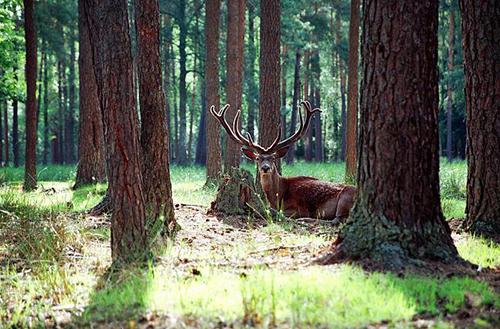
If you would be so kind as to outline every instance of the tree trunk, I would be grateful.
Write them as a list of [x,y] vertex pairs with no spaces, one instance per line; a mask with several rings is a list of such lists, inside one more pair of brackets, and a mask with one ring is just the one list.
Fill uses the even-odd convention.
[[255,11],[253,3],[247,2],[248,12],[248,41],[247,50],[248,57],[246,64],[245,80],[247,85],[247,92],[246,96],[248,104],[247,131],[253,137],[255,137],[255,112],[258,105],[258,93],[257,86],[255,82],[255,63],[257,58],[257,54],[255,42],[255,29],[254,25],[255,21]]
[[[89,27],[85,15],[83,0],[79,0],[78,4],[79,16],[79,100],[79,148],[78,146],[79,158],[74,189],[83,185],[106,181],[106,162],[105,157],[104,134],[101,109],[98,95],[96,79],[92,57],[92,51],[89,36]],[[44,139],[46,138],[48,152],[48,146],[47,108],[45,106],[44,111],[44,122],[45,126]]]
[[466,225],[469,231],[486,236],[500,239],[500,175],[498,169],[500,165],[500,141],[498,133],[500,129],[500,69],[499,65],[500,43],[500,2],[494,0],[482,1],[467,1],[461,0],[460,5],[462,16],[462,31],[465,74],[465,86],[467,125],[467,151],[468,169],[467,188]]
[[89,26],[90,43],[93,55],[98,94],[103,118],[106,144],[107,168],[109,187],[109,194],[112,206],[111,231],[111,239],[112,257],[114,261],[130,261],[143,258],[147,250],[146,236],[144,227],[145,215],[144,198],[142,188],[142,181],[138,124],[134,92],[131,48],[126,0],[84,0],[84,9]]
[[[152,241],[155,236],[156,230],[162,230],[165,235],[172,236],[175,231],[176,226],[172,196],[169,165],[169,132],[167,128],[165,109],[165,96],[162,89],[160,50],[160,16],[158,0],[135,0],[135,7],[136,31],[137,36],[139,92],[141,119],[141,141],[142,159],[143,187],[148,228],[148,238]],[[164,222],[159,225],[160,220]]]
[[207,174],[207,183],[215,183],[221,172],[221,158],[220,129],[217,120],[211,115],[207,115],[206,112],[210,106],[214,106],[218,109],[220,105],[219,94],[219,36],[220,14],[220,0],[206,0],[205,28],[206,58],[205,70],[206,90],[206,96],[207,106],[202,109],[205,113],[207,122],[206,129]]
[[3,106],[5,106],[3,101],[0,104],[0,167],[2,167],[4,166],[3,155],[4,154],[3,149],[3,125],[1,117],[2,109]]
[[344,66],[344,60],[342,59],[339,51],[341,47],[341,23],[340,14],[341,13],[337,12],[336,17],[336,39],[338,55],[338,67],[340,78],[340,83],[341,105],[341,153],[340,157],[343,162],[346,156],[346,124],[347,119],[346,106],[346,98],[345,91],[346,87]]
[[[243,42],[242,38],[244,34],[244,25],[245,17],[244,13],[245,7],[245,0],[233,0],[228,2],[227,24],[226,63],[227,72],[226,81],[226,95],[227,103],[231,106],[227,112],[227,120],[232,122],[237,110],[241,109],[242,101],[243,65]],[[231,167],[239,167],[240,161],[240,145],[229,138],[226,138],[226,144],[224,162],[224,171],[228,172]]]
[[452,150],[452,111],[453,99],[452,101],[453,93],[451,81],[451,74],[453,70],[453,59],[454,37],[454,24],[455,26],[454,12],[452,8],[450,8],[449,25],[449,32],[448,65],[448,70],[447,93],[447,112],[446,121],[447,125],[446,127],[447,135],[447,139],[446,150],[448,162],[451,162],[453,157]]
[[[173,158],[174,158],[176,163],[179,163],[179,109],[177,99],[177,89],[173,87],[173,99],[174,111],[173,115],[174,119],[174,149],[173,147],[174,154]],[[175,56],[173,46],[171,46],[172,61],[171,65],[172,69],[172,85],[177,87],[177,82],[176,69],[174,60]]]
[[205,93],[206,95],[206,82],[202,80],[201,101],[201,110],[199,127],[198,132],[198,138],[196,147],[195,160],[195,164],[205,166],[207,161],[206,142],[206,111],[204,110],[207,107]]
[[358,52],[359,46],[359,32],[360,8],[359,0],[351,0],[351,8],[349,28],[349,48],[348,71],[348,88],[347,111],[346,134],[346,181],[354,181],[356,174],[356,161],[357,127],[358,105],[358,60],[359,56]]
[[4,100],[4,110],[3,114],[4,126],[4,147],[5,155],[4,160],[5,166],[9,166],[9,148],[10,150],[9,143],[9,135],[8,114],[8,107],[7,100]]
[[[42,162],[45,166],[48,162],[49,148],[50,148],[49,139],[49,130],[50,128],[48,122],[48,113],[49,93],[49,89],[48,84],[49,80],[48,71],[48,58],[45,51],[44,55],[45,57],[44,61],[43,80],[43,122],[44,126],[43,135],[43,143]],[[41,95],[38,96],[41,98]]]
[[42,96],[41,98],[42,92],[42,83],[43,77],[42,75],[45,70],[47,58],[46,43],[42,40],[41,45],[42,43],[42,48],[40,51],[40,63],[38,66],[38,76],[37,81],[39,82],[38,85],[37,111],[37,120],[36,124],[37,130],[38,131],[40,116],[41,106]]
[[[293,134],[296,128],[297,119],[298,111],[300,110],[298,107],[298,103],[300,95],[300,68],[301,56],[300,49],[298,48],[296,49],[295,62],[294,79],[293,90],[292,109],[290,127],[290,134]],[[287,164],[291,164],[294,160],[295,154],[295,143],[290,148],[287,154],[286,160]]]
[[70,44],[70,52],[68,84],[69,90],[69,95],[67,104],[68,108],[65,114],[65,145],[66,163],[72,164],[76,162],[75,151],[74,131],[75,123],[74,113],[75,103],[75,72],[76,52],[75,47],[74,32],[71,32],[69,40]]
[[169,100],[171,87],[170,76],[171,67],[170,62],[171,62],[170,55],[170,48],[172,41],[172,37],[170,17],[166,16],[163,18],[164,32],[164,39],[162,44],[164,53],[164,92],[166,97],[165,108],[166,113],[167,129],[169,132],[169,160],[173,160],[173,150],[171,116],[171,109]]
[[25,170],[24,185],[23,187],[25,191],[29,191],[34,190],[37,186],[36,159],[36,151],[37,137],[36,124],[37,120],[36,98],[37,58],[36,31],[34,9],[34,0],[24,0],[24,11],[25,20],[24,24],[25,30],[26,52],[25,77],[27,86],[26,93],[25,120],[26,126]]
[[259,126],[259,141],[262,146],[266,147],[270,146],[278,134],[279,126],[276,124],[280,122],[280,20],[280,0],[261,0],[260,50],[259,95],[259,109],[260,113]]
[[[340,234],[334,253],[322,260],[326,262],[359,259],[375,262],[384,268],[399,270],[408,265],[422,265],[415,259],[437,260],[447,262],[458,261],[459,257],[451,236],[451,232],[442,214],[439,193],[439,168],[437,116],[438,112],[437,36],[438,16],[438,1],[422,2],[415,1],[390,3],[365,0],[363,23],[363,70],[365,77],[362,83],[359,163],[357,200],[349,218]],[[386,83],[389,76],[392,83]]]
[[186,0],[179,0],[179,7],[178,21],[179,27],[179,64],[180,68],[179,81],[179,126],[178,147],[177,162],[182,165],[188,164],[186,138],[186,130],[187,124],[186,120],[187,104],[187,96],[186,77],[187,73],[186,64],[187,59],[186,50],[187,28],[186,20],[185,16],[186,12]]
[[[310,98],[310,90],[309,86],[310,82],[310,74],[309,70],[310,66],[310,51],[306,49],[304,56],[304,76],[303,81],[304,79],[303,91],[304,99],[309,99],[309,102],[313,100],[308,98]],[[306,133],[304,141],[304,158],[306,162],[311,162],[313,159],[313,130],[311,125]]]
[[[320,59],[319,50],[315,50],[312,58],[311,65],[311,69],[313,76],[313,84],[311,84],[311,88],[312,102],[314,107],[320,107],[320,72],[321,74],[320,65]],[[321,116],[319,115],[315,115],[314,120],[315,151],[315,162],[323,162],[323,146]]]
[[13,160],[13,164],[15,168],[19,167],[19,143],[18,110],[18,101],[17,96],[15,96],[12,101],[12,109],[13,113],[12,122],[12,140]]
[[57,131],[56,138],[58,151],[57,164],[63,164],[65,159],[64,146],[64,132],[65,102],[64,93],[65,95],[64,72],[64,66],[61,60],[58,60],[57,70],[58,72],[58,108],[57,127]]
[[287,136],[287,132],[286,113],[286,66],[287,50],[287,46],[286,44],[282,46],[282,50],[281,57],[282,55],[281,66],[281,102],[280,106],[281,120],[281,134],[283,137]]

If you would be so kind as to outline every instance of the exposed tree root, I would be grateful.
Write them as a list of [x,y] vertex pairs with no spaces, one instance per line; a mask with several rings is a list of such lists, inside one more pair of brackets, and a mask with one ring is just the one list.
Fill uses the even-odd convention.
[[111,199],[108,191],[106,194],[100,202],[89,210],[88,214],[92,216],[99,216],[112,213],[112,208]]

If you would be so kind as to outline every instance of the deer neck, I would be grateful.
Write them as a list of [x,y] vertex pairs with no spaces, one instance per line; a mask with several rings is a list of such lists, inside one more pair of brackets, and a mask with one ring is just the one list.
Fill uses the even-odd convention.
[[282,182],[282,178],[279,174],[275,168],[271,173],[265,174],[260,174],[260,181],[264,192],[269,203],[272,208],[277,209],[279,202],[282,198],[283,192]]

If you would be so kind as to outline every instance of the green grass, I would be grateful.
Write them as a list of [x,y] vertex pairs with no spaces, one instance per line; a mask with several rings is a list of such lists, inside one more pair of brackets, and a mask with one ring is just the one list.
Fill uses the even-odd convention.
[[[106,184],[86,186],[75,191],[71,190],[74,168],[51,166],[39,171],[41,188],[37,192],[21,193],[22,169],[0,169],[0,327],[45,326],[43,314],[55,316],[53,305],[82,305],[84,314],[72,320],[84,327],[95,321],[136,321],[138,316],[148,311],[195,321],[201,326],[211,327],[220,322],[264,326],[275,323],[293,327],[315,327],[319,326],[356,327],[386,321],[402,327],[416,314],[430,314],[438,319],[469,304],[500,307],[500,297],[485,283],[467,277],[446,279],[411,276],[399,277],[391,274],[367,273],[353,266],[321,267],[312,266],[289,270],[264,266],[218,267],[213,264],[228,259],[243,265],[251,253],[269,246],[284,246],[305,245],[320,249],[329,239],[301,231],[286,223],[277,223],[258,229],[259,237],[266,241],[249,236],[234,243],[206,249],[201,255],[184,241],[177,241],[176,246],[167,248],[164,258],[168,260],[142,270],[136,268],[120,271],[109,278],[103,274],[109,265],[109,230],[106,225],[91,225],[79,214],[100,200],[106,191]],[[172,179],[174,202],[209,206],[215,194],[215,188],[205,188],[205,168],[172,166]],[[442,161],[441,186],[443,210],[447,218],[463,218],[466,169],[464,162],[448,164]],[[500,267],[500,245],[470,236],[462,236],[456,246],[462,257],[483,267]],[[283,167],[284,175],[310,175],[334,182],[343,182],[343,164],[299,164]],[[197,260],[196,267],[201,275],[192,275],[190,268],[178,268],[175,261],[184,257]],[[247,169],[254,171],[253,164],[244,164]]]

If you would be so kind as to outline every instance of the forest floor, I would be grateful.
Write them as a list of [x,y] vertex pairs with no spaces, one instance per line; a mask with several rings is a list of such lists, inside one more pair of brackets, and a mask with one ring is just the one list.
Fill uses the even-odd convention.
[[[70,188],[74,167],[50,167],[40,172],[42,180],[38,191],[26,194],[21,193],[19,182],[22,173],[15,169],[0,170],[0,327],[187,328],[265,327],[384,328],[388,327],[451,328],[500,328],[500,245],[456,231],[453,236],[461,256],[485,269],[471,276],[443,273],[430,276],[369,272],[353,265],[316,266],[311,262],[329,246],[338,228],[314,223],[299,223],[287,220],[276,222],[256,221],[249,217],[219,217],[207,214],[207,207],[216,192],[212,189],[203,189],[203,168],[172,168],[176,217],[182,228],[173,243],[157,253],[157,257],[147,266],[112,270],[109,245],[109,218],[88,216],[82,212],[103,197],[105,185],[88,186],[73,192]],[[444,166],[441,182],[444,212],[451,221],[452,227],[457,228],[463,215],[464,165],[460,163]],[[342,165],[299,165],[288,167],[289,174],[311,173],[324,179],[341,181]]]

